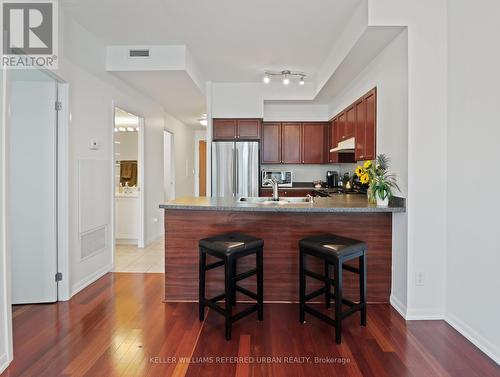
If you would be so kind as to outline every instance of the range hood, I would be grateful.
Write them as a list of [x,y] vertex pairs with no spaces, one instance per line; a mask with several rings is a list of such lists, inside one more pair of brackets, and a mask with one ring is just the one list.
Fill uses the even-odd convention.
[[330,152],[336,152],[343,153],[354,152],[355,148],[355,138],[353,137],[339,142],[337,147],[330,149]]

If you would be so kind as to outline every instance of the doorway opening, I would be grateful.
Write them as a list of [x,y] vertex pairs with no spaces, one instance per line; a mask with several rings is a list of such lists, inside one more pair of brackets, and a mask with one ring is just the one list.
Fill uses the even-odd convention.
[[[113,120],[113,187],[112,191],[114,212],[113,219],[114,241],[114,272],[149,272],[155,259],[150,257],[150,247],[145,248],[144,209],[144,191],[145,187],[144,174],[144,118],[131,112],[115,106]],[[161,263],[160,259],[157,264]]]
[[175,199],[175,170],[174,147],[174,135],[172,132],[164,130],[164,200],[167,201]]

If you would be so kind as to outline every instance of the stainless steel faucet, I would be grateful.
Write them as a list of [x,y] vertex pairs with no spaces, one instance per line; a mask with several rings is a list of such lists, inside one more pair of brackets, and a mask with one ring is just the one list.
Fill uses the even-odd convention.
[[278,181],[274,179],[265,179],[263,182],[263,184],[269,184],[269,182],[272,186],[273,192],[272,200],[275,201],[279,201],[279,194]]

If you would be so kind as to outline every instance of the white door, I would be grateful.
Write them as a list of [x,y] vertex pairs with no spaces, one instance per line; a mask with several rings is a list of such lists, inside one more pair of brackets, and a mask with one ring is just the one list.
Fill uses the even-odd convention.
[[12,304],[53,302],[57,301],[57,283],[55,277],[57,270],[57,113],[55,107],[57,96],[57,83],[50,77],[40,71],[32,70],[13,71],[10,83],[10,108],[8,142],[8,201],[9,210],[8,227],[12,259]]

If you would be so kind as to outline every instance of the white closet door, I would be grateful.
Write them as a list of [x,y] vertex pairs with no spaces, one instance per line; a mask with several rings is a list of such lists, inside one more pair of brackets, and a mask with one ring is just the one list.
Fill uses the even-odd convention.
[[41,72],[31,70],[14,72],[10,87],[10,105],[8,154],[9,168],[9,191],[8,195],[9,217],[8,221],[10,246],[12,251],[12,304],[53,302],[57,300],[57,284],[55,280],[57,268],[57,123],[55,105],[57,97],[57,84],[53,79]]

